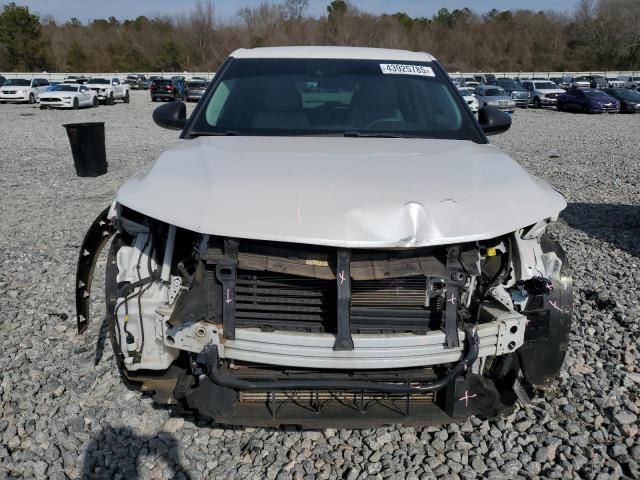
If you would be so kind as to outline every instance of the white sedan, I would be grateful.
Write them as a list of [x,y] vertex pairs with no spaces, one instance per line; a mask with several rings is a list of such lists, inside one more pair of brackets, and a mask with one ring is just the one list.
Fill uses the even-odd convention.
[[471,89],[463,88],[458,88],[459,92],[460,93],[472,112],[473,113],[477,113],[479,109],[479,104],[477,99]]
[[76,109],[80,107],[98,107],[98,101],[96,92],[83,85],[77,84],[67,84],[63,83],[54,86],[48,91],[39,95],[38,100],[39,109],[44,109],[49,107],[62,108],[71,108]]

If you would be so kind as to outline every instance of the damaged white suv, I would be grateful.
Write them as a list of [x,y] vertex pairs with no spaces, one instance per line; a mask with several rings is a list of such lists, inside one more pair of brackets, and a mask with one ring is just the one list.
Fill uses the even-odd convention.
[[159,126],[181,130],[180,140],[120,189],[112,206],[98,217],[85,238],[78,267],[77,309],[79,331],[87,329],[92,268],[102,246],[113,235],[106,270],[106,303],[112,343],[123,378],[130,386],[155,393],[157,402],[179,405],[224,424],[364,427],[383,423],[430,424],[454,421],[473,414],[488,418],[508,409],[557,377],[566,353],[572,315],[572,282],[563,250],[544,231],[566,205],[563,196],[488,143],[486,135],[508,130],[511,116],[490,107],[480,109],[477,122],[440,64],[426,53],[378,49],[331,47],[239,49],[228,58],[188,120],[184,103],[174,102],[158,107],[153,116]]

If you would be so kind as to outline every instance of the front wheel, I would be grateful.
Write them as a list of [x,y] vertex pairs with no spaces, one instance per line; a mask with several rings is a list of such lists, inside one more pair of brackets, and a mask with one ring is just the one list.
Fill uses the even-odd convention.
[[40,104],[39,109],[42,110],[46,109],[46,106],[42,105],[41,106]]
[[79,103],[77,98],[74,98],[73,103],[73,107],[71,107],[75,110],[77,110],[79,107]]
[[129,91],[128,90],[123,98],[123,103],[129,103],[130,101]]
[[97,97],[93,97],[92,104],[93,107],[98,107],[99,105],[99,101],[98,101]]
[[35,102],[35,97],[33,93],[30,93],[29,96],[28,103],[30,104],[34,104]]
[[115,103],[114,97],[112,91],[109,95],[107,102],[108,105],[114,105]]
[[541,108],[541,102],[539,98],[537,97],[536,97],[533,102],[533,104],[534,108],[538,109]]

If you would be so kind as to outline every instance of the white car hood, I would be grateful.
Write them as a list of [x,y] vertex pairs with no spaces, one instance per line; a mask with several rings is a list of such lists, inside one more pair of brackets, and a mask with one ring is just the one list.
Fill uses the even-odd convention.
[[41,98],[47,98],[51,97],[56,98],[70,98],[78,96],[78,92],[62,91],[45,91],[47,92],[40,93],[38,97]]
[[549,185],[530,175],[514,161],[491,145],[481,145],[468,141],[369,138],[217,136],[178,141],[144,171],[134,176],[119,190],[116,200],[121,204],[146,215],[195,232],[233,237],[356,248],[401,248],[453,243],[493,238],[555,215],[567,206],[564,198]]
[[107,89],[111,87],[111,84],[95,84],[85,83],[84,86],[88,88],[92,88]]

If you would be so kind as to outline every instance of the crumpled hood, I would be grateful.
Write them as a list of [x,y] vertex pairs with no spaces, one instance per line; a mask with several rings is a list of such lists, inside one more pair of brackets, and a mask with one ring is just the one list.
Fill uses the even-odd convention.
[[196,232],[233,237],[356,248],[414,247],[471,241],[495,237],[555,215],[567,206],[564,198],[543,181],[531,176],[514,161],[491,145],[480,145],[467,141],[378,138],[217,136],[178,141],[145,170],[131,178],[117,193],[117,202],[146,215]]

